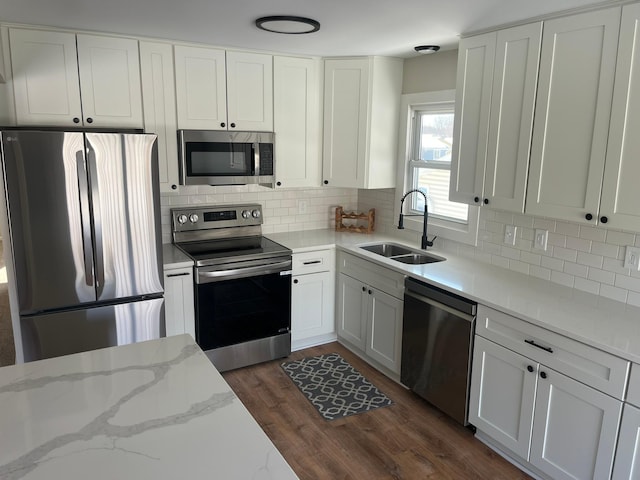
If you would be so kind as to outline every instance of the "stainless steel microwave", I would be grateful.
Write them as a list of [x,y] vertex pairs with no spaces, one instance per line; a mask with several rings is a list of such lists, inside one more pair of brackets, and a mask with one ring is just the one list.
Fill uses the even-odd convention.
[[186,130],[178,130],[180,185],[229,185],[260,184],[265,186],[274,187],[274,134],[267,132]]

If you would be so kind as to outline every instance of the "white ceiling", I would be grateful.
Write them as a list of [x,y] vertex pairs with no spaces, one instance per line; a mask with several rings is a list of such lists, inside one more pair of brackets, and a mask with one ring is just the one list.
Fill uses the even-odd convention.
[[[288,53],[326,56],[351,55],[385,55],[405,57],[414,56],[413,46],[424,44],[441,45],[443,49],[456,49],[459,34],[577,7],[606,3],[601,0],[326,0],[43,0],[0,0],[0,21],[4,22],[51,26],[202,43],[220,46],[263,50]],[[268,15],[296,15],[314,18],[321,23],[321,31],[308,35],[281,35],[258,30],[254,25],[255,18]]]

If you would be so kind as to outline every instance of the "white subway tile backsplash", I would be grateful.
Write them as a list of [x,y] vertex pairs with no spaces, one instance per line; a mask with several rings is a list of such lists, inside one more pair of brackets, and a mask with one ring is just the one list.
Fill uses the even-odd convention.
[[551,274],[551,281],[565,286],[573,288],[574,284],[575,277],[562,272],[552,271]]
[[581,239],[576,237],[568,236],[566,238],[566,246],[567,248],[584,252],[590,252],[592,248],[592,242],[589,240]]
[[600,291],[600,295],[620,302],[626,303],[627,298],[628,294],[628,291],[620,288],[604,284],[601,284]]
[[561,235],[550,232],[548,235],[548,239],[547,244],[555,246],[564,247],[566,246],[567,237],[565,235]]
[[520,273],[527,274],[528,276],[531,265],[528,264],[517,260],[509,260],[509,269]]
[[616,245],[609,244],[600,242],[592,242],[591,247],[591,253],[605,257],[613,258],[617,258],[619,254],[620,247]]
[[624,275],[616,274],[615,285],[617,287],[636,292],[640,292],[640,278],[635,278],[628,276]]
[[551,232],[555,231],[556,223],[554,220],[546,219],[547,218],[534,217],[533,228],[536,229],[542,229],[547,230]]
[[602,268],[604,259],[601,255],[596,255],[583,252],[577,252],[577,263],[591,267]]
[[627,303],[631,305],[640,307],[640,293],[633,292],[629,292],[627,300]]
[[589,268],[585,266],[570,262],[565,262],[564,267],[564,273],[578,277],[587,278]]
[[615,273],[608,271],[603,270],[596,268],[589,268],[588,278],[599,283],[614,285],[615,281]]
[[600,284],[597,282],[578,277],[575,277],[574,288],[583,291],[597,295],[600,293]]
[[615,273],[624,275],[628,275],[629,270],[624,268],[623,259],[618,259],[604,258],[603,267],[601,268]]
[[524,251],[523,250],[520,254],[520,260],[531,265],[540,265],[541,263],[541,256],[537,254]]
[[578,251],[570,249],[561,247],[554,247],[553,257],[572,262],[576,262]]
[[558,271],[563,271],[564,267],[564,261],[559,259],[550,257],[542,256],[540,265],[551,270]]
[[607,233],[606,239],[607,243],[621,246],[628,245],[633,245],[635,241],[635,235],[630,233],[621,232],[609,230]]
[[509,268],[509,261],[507,258],[500,256],[496,255],[492,255],[491,259],[491,263],[494,265],[504,268]]
[[520,258],[520,250],[503,246],[500,251],[500,252],[502,256],[510,259],[519,260]]
[[551,270],[547,268],[535,266],[536,265],[532,265],[530,268],[529,274],[532,276],[546,280],[550,280],[551,278]]
[[579,225],[570,223],[560,222],[556,222],[556,226],[555,231],[556,233],[568,236],[577,237],[579,236],[580,229]]
[[606,230],[594,227],[584,226],[580,226],[580,232],[579,236],[581,238],[598,242],[605,242],[606,236]]

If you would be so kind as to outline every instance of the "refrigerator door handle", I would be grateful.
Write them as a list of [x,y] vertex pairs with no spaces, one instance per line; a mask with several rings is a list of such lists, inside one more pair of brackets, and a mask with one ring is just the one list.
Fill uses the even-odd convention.
[[95,151],[89,142],[87,142],[87,155],[91,194],[91,202],[93,206],[92,212],[93,214],[93,228],[95,252],[94,251],[95,261],[95,270],[97,293],[97,298],[100,299],[105,285],[104,249],[101,214],[100,195],[98,184],[98,178],[96,156]]
[[87,177],[84,154],[80,149],[76,154],[76,161],[78,182],[80,197],[80,204],[81,224],[83,243],[83,253],[85,277],[85,284],[89,286],[94,286],[93,257],[93,253],[90,221],[91,217],[89,206],[89,197]]

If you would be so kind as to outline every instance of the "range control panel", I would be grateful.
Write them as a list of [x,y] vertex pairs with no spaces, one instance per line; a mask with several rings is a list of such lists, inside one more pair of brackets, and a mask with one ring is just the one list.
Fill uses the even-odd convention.
[[263,221],[261,204],[244,204],[242,205],[227,205],[205,206],[171,209],[172,229],[173,232],[185,232],[189,231],[250,226],[260,226]]

